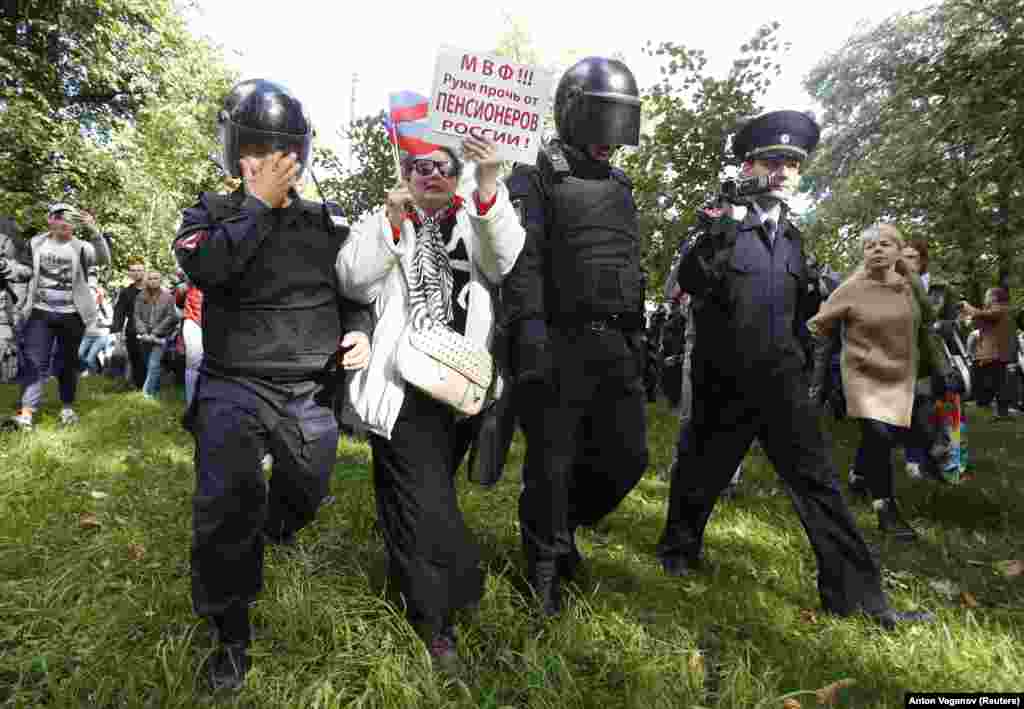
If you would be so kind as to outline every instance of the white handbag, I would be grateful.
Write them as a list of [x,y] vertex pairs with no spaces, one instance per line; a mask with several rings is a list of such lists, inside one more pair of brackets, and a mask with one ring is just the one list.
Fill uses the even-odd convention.
[[[489,393],[495,381],[494,362],[489,351],[444,325],[429,319],[421,329],[414,328],[415,318],[411,317],[400,338],[395,357],[397,369],[405,381],[436,400],[446,404],[465,416],[472,416],[480,413],[489,399]],[[410,290],[414,287],[406,273],[406,283]],[[405,269],[400,258],[399,264],[405,274]]]
[[416,330],[410,322],[401,336],[396,354],[396,364],[399,372],[405,381],[437,400],[447,404],[460,413],[469,416],[477,415],[483,408],[494,379],[494,365],[490,353],[444,325],[433,323],[421,330]]

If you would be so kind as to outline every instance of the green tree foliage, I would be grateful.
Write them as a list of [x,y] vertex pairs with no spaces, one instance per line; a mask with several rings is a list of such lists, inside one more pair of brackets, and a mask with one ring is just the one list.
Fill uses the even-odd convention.
[[640,147],[623,155],[619,162],[633,180],[644,243],[644,258],[649,277],[649,297],[657,298],[678,245],[694,222],[696,211],[717,189],[731,158],[727,150],[727,138],[742,120],[760,112],[759,99],[781,70],[777,57],[784,48],[777,36],[778,23],[762,26],[741,48],[726,77],[720,78],[708,74],[705,51],[670,42],[646,46],[650,55],[662,57],[662,81],[644,93],[644,110],[648,128],[641,137]]
[[376,115],[363,117],[352,122],[344,134],[351,147],[354,168],[348,169],[335,151],[329,147],[314,147],[314,170],[327,175],[319,182],[326,198],[339,204],[348,220],[355,221],[373,209],[384,204],[387,192],[396,184],[397,176],[392,149],[384,122],[386,114],[382,111]]
[[4,3],[0,21],[0,212],[14,215],[28,234],[45,228],[45,204],[57,200],[69,200],[94,213],[102,227],[115,235],[115,265],[122,266],[130,260],[142,260],[165,271],[171,268],[168,243],[183,205],[193,200],[198,191],[219,186],[219,171],[207,156],[214,148],[215,111],[232,78],[218,50],[191,35],[172,0],[56,0],[48,2]]
[[1024,139],[1024,0],[949,0],[922,12],[897,15],[850,38],[840,50],[821,61],[805,80],[805,86],[824,106],[825,139],[811,170],[818,199],[812,231],[818,251],[828,260],[855,260],[850,244],[859,229],[881,218],[897,222],[907,234],[929,238],[935,268],[957,279],[975,301],[987,285],[1009,285],[1021,243]]

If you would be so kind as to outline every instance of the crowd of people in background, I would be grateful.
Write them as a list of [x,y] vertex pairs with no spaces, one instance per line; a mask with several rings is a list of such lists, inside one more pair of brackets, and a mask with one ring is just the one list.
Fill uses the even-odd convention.
[[189,283],[180,269],[175,273],[176,283],[171,289],[165,288],[165,275],[138,262],[130,265],[125,274],[128,284],[111,294],[99,277],[105,268],[109,284],[119,280],[110,267],[110,239],[101,233],[90,214],[66,203],[56,203],[47,210],[47,230],[30,239],[22,238],[16,222],[10,218],[0,219],[0,383],[19,385],[21,392],[18,410],[4,422],[5,427],[31,430],[43,401],[44,386],[50,378],[57,378],[60,402],[59,423],[71,426],[79,421],[74,407],[79,379],[101,374],[124,381],[149,399],[159,395],[162,375],[169,371],[188,384],[190,371],[193,382],[202,356],[201,323],[201,292]]

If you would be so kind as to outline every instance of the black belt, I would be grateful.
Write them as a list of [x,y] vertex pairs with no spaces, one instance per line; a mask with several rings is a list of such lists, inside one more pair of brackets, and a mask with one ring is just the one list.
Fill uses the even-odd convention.
[[645,325],[643,316],[638,313],[622,313],[600,316],[587,316],[579,318],[558,318],[552,323],[557,326],[580,329],[586,329],[598,332],[610,330],[632,331],[643,329]]

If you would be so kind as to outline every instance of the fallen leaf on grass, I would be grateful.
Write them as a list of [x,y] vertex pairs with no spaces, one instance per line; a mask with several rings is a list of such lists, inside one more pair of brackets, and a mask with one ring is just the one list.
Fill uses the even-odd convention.
[[807,623],[812,624],[816,623],[818,619],[816,613],[813,609],[801,609],[800,614],[801,620]]
[[107,498],[109,496],[108,493],[96,490],[92,490],[90,494],[93,499],[100,500]]
[[783,709],[802,709],[802,706],[800,702],[793,698],[788,698],[783,701],[782,705]]
[[851,678],[844,678],[815,691],[819,705],[834,706],[838,702],[840,691],[855,684],[855,680]]
[[957,596],[960,590],[958,586],[953,581],[946,579],[940,579],[938,580],[933,580],[928,582],[928,584],[934,591],[950,600]]
[[996,567],[1002,575],[1009,578],[1024,575],[1024,560],[1006,560],[1008,561],[997,562]]
[[98,529],[102,527],[102,523],[94,513],[83,513],[80,517],[79,522],[80,529]]
[[128,556],[131,561],[139,561],[143,559],[146,553],[145,547],[140,544],[132,543],[128,545]]
[[703,674],[704,670],[704,657],[699,651],[695,651],[690,656],[688,662],[689,671],[694,674]]
[[960,603],[962,607],[969,608],[977,608],[979,604],[975,596],[971,593],[967,591],[962,591],[960,594]]

